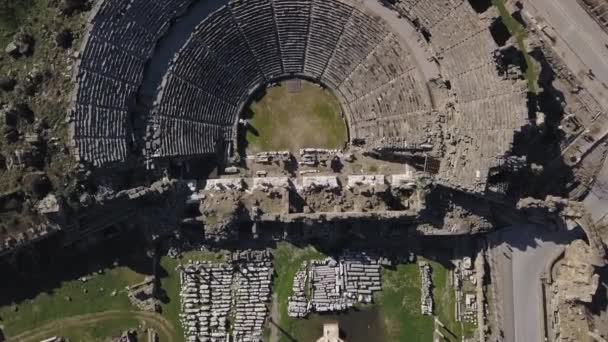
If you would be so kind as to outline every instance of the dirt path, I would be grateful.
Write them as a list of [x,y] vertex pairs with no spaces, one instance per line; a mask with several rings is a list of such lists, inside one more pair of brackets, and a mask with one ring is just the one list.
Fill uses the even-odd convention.
[[[277,323],[280,322],[280,314],[277,294],[275,292],[272,297],[272,301],[271,312],[270,311],[272,321]],[[280,335],[279,334],[279,330],[275,324],[270,324],[271,333],[270,336],[270,342],[278,342],[279,340]]]
[[169,338],[168,342],[176,342],[174,338],[175,334],[175,329],[172,324],[163,317],[155,313],[135,311],[126,311],[115,310],[89,314],[76,316],[60,320],[50,322],[34,330],[28,331],[8,339],[7,342],[21,342],[38,341],[44,338],[58,334],[61,330],[69,328],[91,325],[104,321],[118,318],[126,316],[142,320],[149,324],[155,328],[160,330],[161,333]]

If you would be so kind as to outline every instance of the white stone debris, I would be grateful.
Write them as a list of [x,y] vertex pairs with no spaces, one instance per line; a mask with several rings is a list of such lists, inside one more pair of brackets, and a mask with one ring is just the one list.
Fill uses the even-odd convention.
[[292,290],[292,295],[288,299],[288,315],[291,317],[295,317],[299,318],[306,317],[310,311],[310,306],[308,301],[306,297],[306,286],[308,281],[307,262],[303,262],[299,271],[295,274]]
[[229,190],[240,191],[244,189],[244,182],[243,178],[238,177],[236,178],[228,178],[208,179],[205,187],[205,191],[225,191]]
[[322,189],[327,190],[337,189],[340,187],[337,176],[306,176],[302,178],[302,188],[306,191],[314,191]]
[[281,162],[288,162],[291,158],[291,154],[287,151],[268,151],[266,152],[260,152],[255,155],[255,162],[262,164],[270,164],[274,162],[278,163]]
[[421,261],[418,263],[419,267],[421,280],[421,313],[424,315],[433,315],[433,308],[432,285],[432,279],[431,277],[432,269],[430,264],[424,261]]
[[273,188],[280,189],[288,188],[290,185],[290,181],[288,177],[264,177],[260,178],[253,178],[253,190],[269,190]]
[[354,254],[347,253],[336,260],[331,258],[320,261],[316,260],[304,263],[294,279],[293,294],[289,299],[288,314],[292,317],[304,317],[311,312],[330,312],[343,311],[350,308],[356,303],[371,303],[373,299],[373,293],[381,290],[381,265],[391,264],[388,259],[371,257],[364,253]]
[[354,188],[358,188],[362,186],[369,186],[371,187],[382,186],[386,184],[386,177],[383,175],[349,175],[347,182],[347,188],[351,189]]
[[182,267],[180,276],[181,284],[181,309],[180,320],[185,334],[184,339],[189,342],[208,341],[261,341],[263,327],[266,319],[267,311],[266,304],[270,298],[272,275],[273,271],[269,251],[246,251],[239,253],[235,253],[231,262],[216,264],[205,262],[195,262]]

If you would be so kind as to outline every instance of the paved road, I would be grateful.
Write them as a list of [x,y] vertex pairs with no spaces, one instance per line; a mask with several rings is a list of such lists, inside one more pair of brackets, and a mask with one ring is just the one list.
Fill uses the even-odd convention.
[[[604,44],[608,44],[608,36],[575,0],[527,0],[525,4],[524,9],[537,18],[541,22],[552,26],[559,37],[553,47],[572,71],[579,75],[589,69],[593,70],[597,81],[592,80],[585,76],[579,77],[585,87],[604,109],[608,109],[608,51]],[[597,222],[608,219],[608,163],[605,162],[589,195],[584,200],[585,207],[589,210],[593,220]]]
[[583,203],[591,215],[592,219],[596,222],[607,222],[608,218],[608,158],[604,163],[587,197],[583,201]]
[[[496,264],[499,292],[502,304],[502,314],[505,342],[516,342],[543,341],[544,325],[543,301],[541,289],[541,278],[544,274],[546,268],[574,237],[572,232],[549,232],[539,227],[528,225],[508,228],[492,235],[492,240],[501,242],[492,250],[492,255]],[[537,237],[542,235],[542,239]]]
[[[604,108],[608,108],[608,50],[605,46],[608,42],[608,36],[575,0],[526,0],[524,6],[524,10],[536,17],[541,23],[545,23],[554,28],[558,38],[554,45],[554,48],[573,72],[577,74],[585,87]],[[584,75],[590,68],[596,76],[597,81],[591,80]]]

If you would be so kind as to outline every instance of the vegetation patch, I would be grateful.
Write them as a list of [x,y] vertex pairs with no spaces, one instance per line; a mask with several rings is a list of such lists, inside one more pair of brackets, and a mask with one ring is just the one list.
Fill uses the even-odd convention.
[[17,33],[17,30],[26,20],[32,7],[36,2],[33,0],[0,0],[0,45],[3,49],[8,44],[13,34]]
[[[422,315],[420,309],[420,301],[421,285],[419,268],[417,264],[398,265],[394,270],[384,269],[383,274],[383,290],[377,294],[375,300],[383,317],[387,332],[387,341],[433,341],[434,317]],[[433,292],[434,304],[434,313],[447,329],[443,329],[444,334],[449,340],[458,341],[463,337],[473,337],[475,327],[471,324],[462,324],[456,322],[455,311],[455,304],[456,300],[454,290],[448,283],[448,277],[449,271],[443,266],[437,262],[429,261],[432,267]]]
[[439,263],[431,262],[433,269],[432,278],[434,287],[433,292],[435,303],[435,313],[437,317],[445,326],[444,332],[447,331],[451,332],[452,337],[457,336],[459,340],[461,337],[473,337],[476,327],[474,324],[467,322],[456,322],[456,315],[455,307],[456,303],[456,297],[454,289],[449,283],[449,271]]
[[4,326],[4,332],[10,337],[32,330],[47,323],[79,315],[114,310],[129,311],[134,309],[127,296],[126,286],[142,281],[144,276],[124,267],[105,270],[103,274],[93,276],[85,282],[77,279],[64,282],[58,288],[39,294],[35,297],[18,303],[14,303],[0,308],[0,320]]
[[382,291],[378,293],[375,299],[385,323],[389,340],[410,341],[432,341],[433,321],[432,317],[422,315],[420,311],[420,277],[418,266],[414,264],[406,264],[404,265],[398,265],[395,270],[383,270],[382,277],[383,287]]
[[261,151],[282,150],[288,150],[295,152],[304,147],[335,148],[342,148],[347,141],[347,132],[345,122],[341,114],[341,108],[336,98],[330,92],[303,80],[301,89],[291,93],[285,83],[266,89],[266,94],[259,100],[252,103],[250,109],[250,126],[247,131],[246,138],[248,152],[253,153]]
[[[402,264],[393,269],[382,269],[382,291],[376,293],[373,307],[360,307],[356,310],[347,314],[333,315],[311,315],[305,319],[296,319],[287,316],[288,298],[291,294],[294,277],[303,261],[324,258],[323,254],[312,248],[300,249],[287,243],[280,243],[274,253],[275,276],[273,290],[279,302],[279,312],[280,318],[278,324],[282,333],[279,341],[290,341],[294,339],[300,341],[316,340],[320,335],[322,323],[331,320],[344,321],[348,324],[352,324],[345,316],[354,315],[359,317],[354,319],[365,319],[367,328],[373,329],[378,341],[429,341],[433,340],[434,317],[422,315],[420,309],[421,284],[418,264]],[[476,327],[469,323],[462,324],[456,321],[455,312],[455,292],[448,282],[449,271],[438,262],[429,261],[433,269],[433,294],[435,302],[435,314],[451,334],[450,340],[458,341],[463,337],[472,337]],[[373,322],[379,318],[379,323]]]
[[95,323],[87,326],[69,329],[69,331],[61,332],[60,335],[72,341],[107,341],[109,337],[120,336],[121,332],[130,329],[137,327],[139,325],[139,321],[133,318],[123,317]]
[[[0,79],[0,101],[3,118],[6,113],[24,114],[28,115],[12,115],[15,119],[4,127],[0,140],[0,193],[20,188],[23,184],[25,175],[30,171],[43,172],[51,182],[51,193],[65,186],[65,176],[74,164],[68,148],[68,125],[65,119],[69,108],[70,96],[74,86],[72,81],[73,53],[84,35],[86,12],[74,11],[68,15],[60,8],[67,1],[29,0],[0,0]],[[31,204],[16,211],[3,211],[0,215],[0,242],[9,236],[14,236],[39,223]],[[27,52],[8,54],[4,50],[15,42],[22,43],[27,42]],[[26,156],[24,165],[17,165],[17,153]],[[25,199],[30,199],[35,206],[37,198],[30,193],[26,193]]]
[[[126,267],[116,267],[87,278],[86,283],[78,279],[66,281],[52,291],[41,293],[30,299],[0,307],[0,318],[8,338],[40,329],[76,340],[97,341],[116,334],[122,330],[140,325],[143,320],[152,328],[160,327],[157,331],[170,342],[183,340],[183,332],[179,319],[180,309],[180,276],[178,266],[183,262],[198,261],[223,262],[227,260],[227,254],[222,252],[209,252],[193,251],[184,253],[181,261],[167,257],[161,257],[161,286],[163,293],[162,317],[144,317],[144,313],[139,314],[127,299],[126,286],[141,282],[144,276]],[[420,276],[417,264],[398,265],[395,269],[382,269],[383,290],[376,294],[374,306],[359,306],[348,314],[326,315],[311,315],[306,319],[297,319],[287,316],[288,298],[291,294],[294,276],[304,261],[322,259],[326,256],[312,247],[298,248],[286,242],[280,242],[274,250],[274,269],[273,292],[277,301],[278,312],[274,313],[274,320],[265,331],[264,336],[270,337],[276,324],[280,341],[304,341],[315,340],[320,336],[322,324],[330,320],[340,321],[347,333],[358,335],[371,332],[380,341],[424,341],[432,339],[433,327],[433,317],[420,314]],[[455,321],[455,294],[448,282],[448,270],[438,263],[431,261],[436,315],[452,334],[452,340],[460,340],[462,336],[469,337],[473,335],[475,327],[471,324],[461,324]],[[55,329],[53,322],[71,322]],[[97,313],[101,316],[77,318],[79,316]],[[172,329],[161,329],[170,324]],[[155,320],[165,320],[164,325]],[[350,340],[359,341],[354,335]]]
[[319,336],[320,331],[310,331],[303,326],[299,324],[302,320],[292,318],[288,316],[288,297],[292,294],[293,281],[295,276],[301,265],[304,261],[325,258],[325,255],[311,247],[300,249],[286,242],[281,242],[273,252],[274,258],[273,260],[274,264],[275,275],[273,283],[273,291],[276,295],[278,301],[279,313],[279,319],[278,326],[289,335],[282,334],[279,341],[290,341],[291,336],[301,341],[316,340]]
[[538,69],[537,65],[533,62],[532,57],[528,54],[525,40],[528,37],[524,27],[511,15],[505,4],[505,0],[492,0],[492,2],[498,9],[503,22],[509,31],[515,38],[519,49],[525,57],[526,69],[525,76],[528,83],[528,90],[533,93],[537,93],[538,89],[537,84],[540,71]]

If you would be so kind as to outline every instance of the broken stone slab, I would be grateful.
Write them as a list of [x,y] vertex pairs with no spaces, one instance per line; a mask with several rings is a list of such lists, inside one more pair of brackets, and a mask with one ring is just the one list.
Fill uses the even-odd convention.
[[61,212],[61,207],[60,203],[57,198],[54,194],[48,194],[46,197],[41,200],[37,207],[39,213],[43,215],[48,215],[57,214]]

